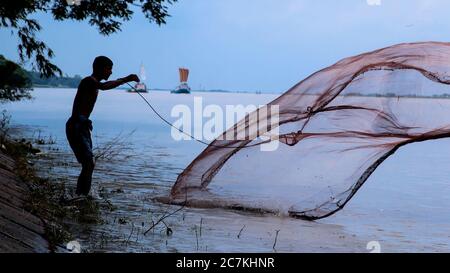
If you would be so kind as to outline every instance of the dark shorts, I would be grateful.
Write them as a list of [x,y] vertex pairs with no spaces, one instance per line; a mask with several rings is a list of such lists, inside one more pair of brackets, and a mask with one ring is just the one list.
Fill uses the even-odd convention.
[[83,116],[76,117],[70,117],[66,123],[66,135],[69,143],[76,157],[78,162],[82,164],[85,163],[92,162],[93,158],[92,146],[91,131],[93,129],[91,120]]

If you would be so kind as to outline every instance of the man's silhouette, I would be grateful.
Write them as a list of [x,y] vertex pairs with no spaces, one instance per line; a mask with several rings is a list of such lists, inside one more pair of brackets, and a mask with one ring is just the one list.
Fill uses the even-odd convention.
[[93,64],[93,71],[92,75],[83,79],[80,83],[73,104],[72,114],[66,124],[66,135],[69,143],[79,163],[82,164],[82,169],[78,179],[76,193],[78,195],[88,196],[91,187],[92,175],[95,164],[92,148],[91,132],[93,128],[91,120],[88,119],[93,110],[98,94],[98,90],[108,90],[113,89],[125,83],[132,81],[140,82],[136,74],[130,74],[129,76],[112,81],[100,82],[103,80],[107,80],[112,73],[113,62],[108,58],[104,56],[95,57]]

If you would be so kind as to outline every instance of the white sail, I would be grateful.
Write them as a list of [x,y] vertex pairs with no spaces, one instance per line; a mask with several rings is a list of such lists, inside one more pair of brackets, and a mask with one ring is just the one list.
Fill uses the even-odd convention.
[[143,63],[141,63],[139,73],[139,82],[138,82],[133,86],[135,87],[128,90],[130,92],[148,92],[146,84],[144,82],[146,79],[146,74],[145,69]]
[[145,69],[143,64],[141,64],[140,69],[139,77],[141,81],[145,81],[146,79],[146,74]]

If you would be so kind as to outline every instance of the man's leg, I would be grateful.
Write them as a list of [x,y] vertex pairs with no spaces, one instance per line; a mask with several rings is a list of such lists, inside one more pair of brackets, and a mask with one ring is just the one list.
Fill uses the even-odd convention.
[[88,121],[80,126],[80,143],[79,156],[80,160],[79,161],[82,165],[82,169],[78,179],[76,193],[83,195],[88,195],[91,187],[92,181],[92,175],[94,170],[95,164],[94,158],[92,150],[92,140],[90,131],[92,127]]
[[94,170],[95,164],[93,158],[82,163],[82,169],[80,174],[78,178],[76,194],[83,195],[88,195],[91,187],[92,179],[92,175]]

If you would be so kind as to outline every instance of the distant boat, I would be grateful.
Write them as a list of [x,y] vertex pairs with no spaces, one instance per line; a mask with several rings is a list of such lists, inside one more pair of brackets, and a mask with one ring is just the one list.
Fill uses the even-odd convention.
[[141,62],[140,70],[139,74],[140,82],[136,83],[133,90],[133,88],[128,89],[128,92],[134,92],[147,93],[148,91],[146,86],[144,82],[146,79],[146,75],[144,66]]
[[171,93],[180,94],[190,94],[191,90],[187,83],[189,74],[189,70],[185,68],[179,68],[180,84],[175,89],[171,91]]

